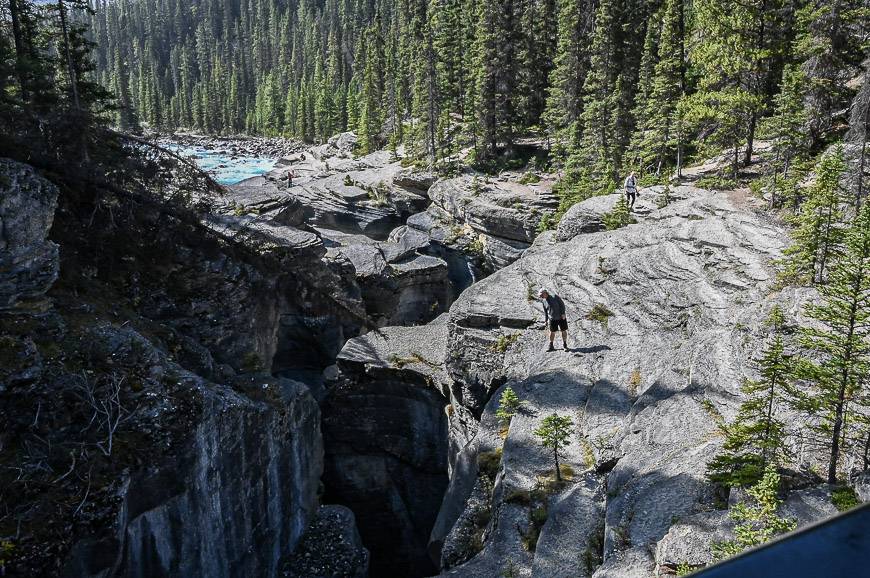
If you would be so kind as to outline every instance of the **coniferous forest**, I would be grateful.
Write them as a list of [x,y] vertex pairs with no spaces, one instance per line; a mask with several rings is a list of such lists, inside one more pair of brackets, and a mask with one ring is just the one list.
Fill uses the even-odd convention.
[[734,173],[751,158],[757,138],[783,135],[776,149],[777,188],[784,190],[804,162],[844,129],[857,75],[866,56],[869,8],[861,0],[813,1],[561,0],[462,0],[346,2],[335,1],[207,0],[192,3],[169,0],[97,1],[90,26],[97,45],[95,78],[118,95],[118,125],[126,131],[142,124],[157,130],[187,129],[212,133],[278,135],[319,142],[342,130],[356,130],[366,151],[402,144],[417,158],[435,163],[469,147],[482,167],[511,158],[523,137],[549,140],[556,165],[563,166],[566,203],[611,189],[622,170],[632,166],[645,175],[662,175],[685,164],[685,159],[725,148],[732,151]]

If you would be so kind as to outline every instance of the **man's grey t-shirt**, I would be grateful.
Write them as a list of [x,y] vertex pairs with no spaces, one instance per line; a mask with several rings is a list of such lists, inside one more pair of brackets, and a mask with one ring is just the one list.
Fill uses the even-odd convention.
[[556,295],[548,295],[545,300],[544,305],[544,311],[547,320],[559,320],[564,318],[566,313],[565,305],[562,299]]

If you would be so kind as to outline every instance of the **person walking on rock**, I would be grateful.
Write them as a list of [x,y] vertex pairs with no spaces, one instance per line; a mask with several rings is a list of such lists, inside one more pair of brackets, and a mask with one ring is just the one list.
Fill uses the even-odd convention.
[[626,197],[629,202],[629,209],[632,210],[636,200],[637,196],[637,180],[634,172],[632,171],[629,176],[625,180],[624,185],[624,189]]
[[561,331],[561,335],[564,349],[568,351],[567,340],[567,328],[566,309],[564,301],[557,295],[551,295],[547,289],[541,289],[538,296],[542,299],[545,316],[545,325],[549,325],[549,345],[548,352],[554,351],[554,340],[557,331]]
[[293,184],[293,179],[295,175],[295,172],[291,169],[287,171],[288,188],[292,188]]

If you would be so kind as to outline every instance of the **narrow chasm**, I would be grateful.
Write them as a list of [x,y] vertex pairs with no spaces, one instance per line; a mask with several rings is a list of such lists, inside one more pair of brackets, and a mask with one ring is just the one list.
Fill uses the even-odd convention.
[[329,391],[322,406],[322,425],[325,447],[324,502],[345,505],[354,512],[363,543],[371,552],[370,576],[374,578],[393,576],[416,577],[437,574],[438,569],[427,553],[427,544],[448,484],[448,422],[445,408],[447,401],[441,394],[424,383],[396,375],[346,377]]

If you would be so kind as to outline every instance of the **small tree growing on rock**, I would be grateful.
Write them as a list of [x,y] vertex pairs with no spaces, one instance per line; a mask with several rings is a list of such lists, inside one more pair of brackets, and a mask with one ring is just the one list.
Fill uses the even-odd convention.
[[522,402],[511,387],[506,387],[502,394],[499,402],[499,406],[495,413],[497,418],[504,424],[509,424],[513,416],[517,413],[521,406]]
[[572,419],[567,416],[562,416],[554,413],[544,419],[540,426],[534,432],[541,445],[553,451],[557,481],[562,481],[560,469],[559,456],[560,451],[568,445],[573,432],[574,424]]
[[620,197],[613,209],[613,210],[603,215],[602,219],[605,225],[608,230],[614,230],[636,222],[631,215],[631,210],[624,195]]
[[747,399],[741,405],[734,422],[722,428],[725,435],[723,450],[709,465],[708,475],[711,480],[730,486],[746,486],[754,484],[760,479],[768,464],[777,463],[785,452],[786,425],[777,415],[782,406],[792,399],[791,389],[792,369],[791,357],[785,353],[783,336],[784,317],[781,309],[777,305],[771,312],[767,322],[770,328],[770,341],[757,363],[762,379],[746,381],[741,388]]
[[713,549],[714,560],[719,560],[733,556],[749,548],[765,543],[777,535],[791,531],[797,526],[794,520],[781,518],[776,512],[781,503],[777,495],[780,477],[773,465],[768,465],[762,477],[757,484],[747,490],[751,499],[750,503],[740,502],[731,509],[729,517],[737,523],[734,530],[735,539],[714,544]]

